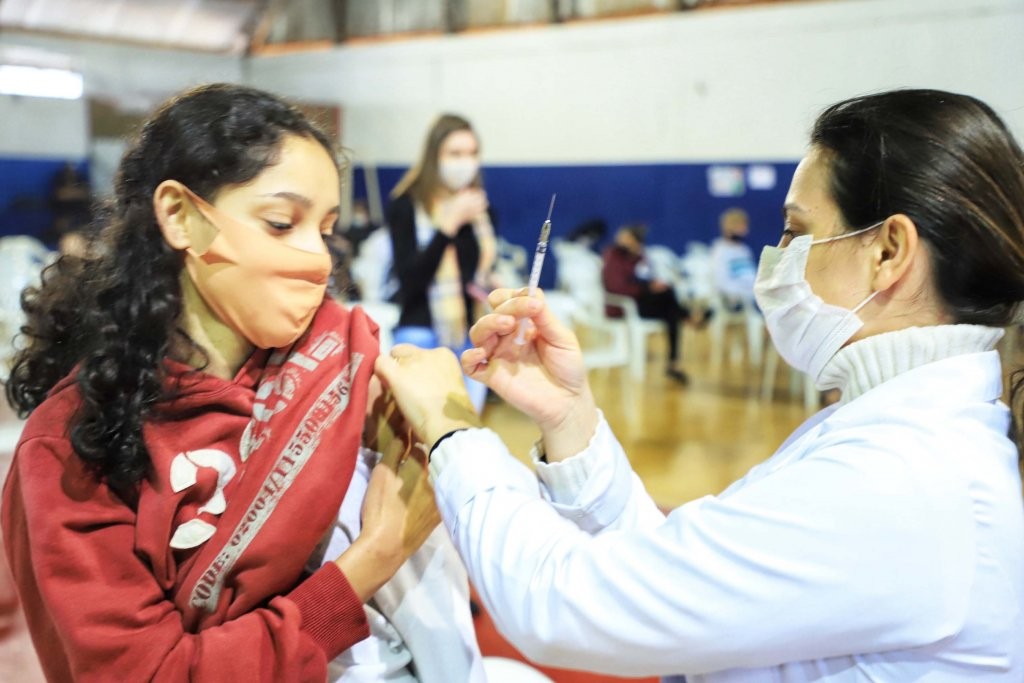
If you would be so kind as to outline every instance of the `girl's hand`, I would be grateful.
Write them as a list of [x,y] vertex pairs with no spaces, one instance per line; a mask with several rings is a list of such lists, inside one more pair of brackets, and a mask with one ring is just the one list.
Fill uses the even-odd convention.
[[448,237],[454,237],[462,225],[473,222],[485,213],[489,205],[486,194],[481,188],[465,188],[454,194],[441,209],[440,228]]
[[356,593],[365,603],[426,540],[441,520],[426,470],[426,456],[420,444],[414,443],[411,431],[407,429],[405,433],[389,441],[380,461],[372,471],[362,510],[362,531],[351,546],[335,561]]

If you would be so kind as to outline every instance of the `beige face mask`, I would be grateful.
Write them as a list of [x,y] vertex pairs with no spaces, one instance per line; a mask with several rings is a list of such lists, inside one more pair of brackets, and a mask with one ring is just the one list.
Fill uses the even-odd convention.
[[306,329],[323,300],[331,267],[330,257],[325,246],[318,252],[308,252],[285,244],[260,230],[248,226],[225,214],[186,188],[187,194],[209,226],[209,233],[196,236],[186,251],[185,268],[203,300],[223,322],[259,348],[277,348],[290,346]]

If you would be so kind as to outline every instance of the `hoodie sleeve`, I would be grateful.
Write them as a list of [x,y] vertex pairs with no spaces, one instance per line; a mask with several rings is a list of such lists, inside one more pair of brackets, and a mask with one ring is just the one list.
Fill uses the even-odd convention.
[[6,551],[39,656],[48,680],[102,681],[119,680],[176,681],[196,680],[295,681],[325,681],[328,661],[369,634],[362,603],[334,563],[320,569],[289,593],[271,598],[263,607],[238,615],[218,626],[191,633],[184,631],[181,616],[147,563],[135,551],[136,518],[134,510],[95,479],[72,454],[66,440],[39,437],[21,443],[4,488],[2,520]]

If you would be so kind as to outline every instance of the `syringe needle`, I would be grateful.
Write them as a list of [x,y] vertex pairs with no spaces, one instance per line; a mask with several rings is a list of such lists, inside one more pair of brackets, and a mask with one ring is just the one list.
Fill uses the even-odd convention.
[[[540,275],[549,240],[551,228],[551,218],[557,194],[553,194],[551,200],[547,217],[543,224],[535,253],[528,284],[529,296],[534,296],[539,284]],[[527,319],[520,319],[519,330],[514,341],[521,345],[525,343],[525,335],[527,324]]]

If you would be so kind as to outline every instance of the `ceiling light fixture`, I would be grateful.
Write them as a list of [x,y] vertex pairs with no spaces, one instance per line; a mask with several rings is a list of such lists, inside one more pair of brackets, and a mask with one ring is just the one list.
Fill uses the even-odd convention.
[[84,89],[84,82],[81,74],[70,70],[16,65],[0,65],[0,94],[66,99],[78,99],[82,97]]

